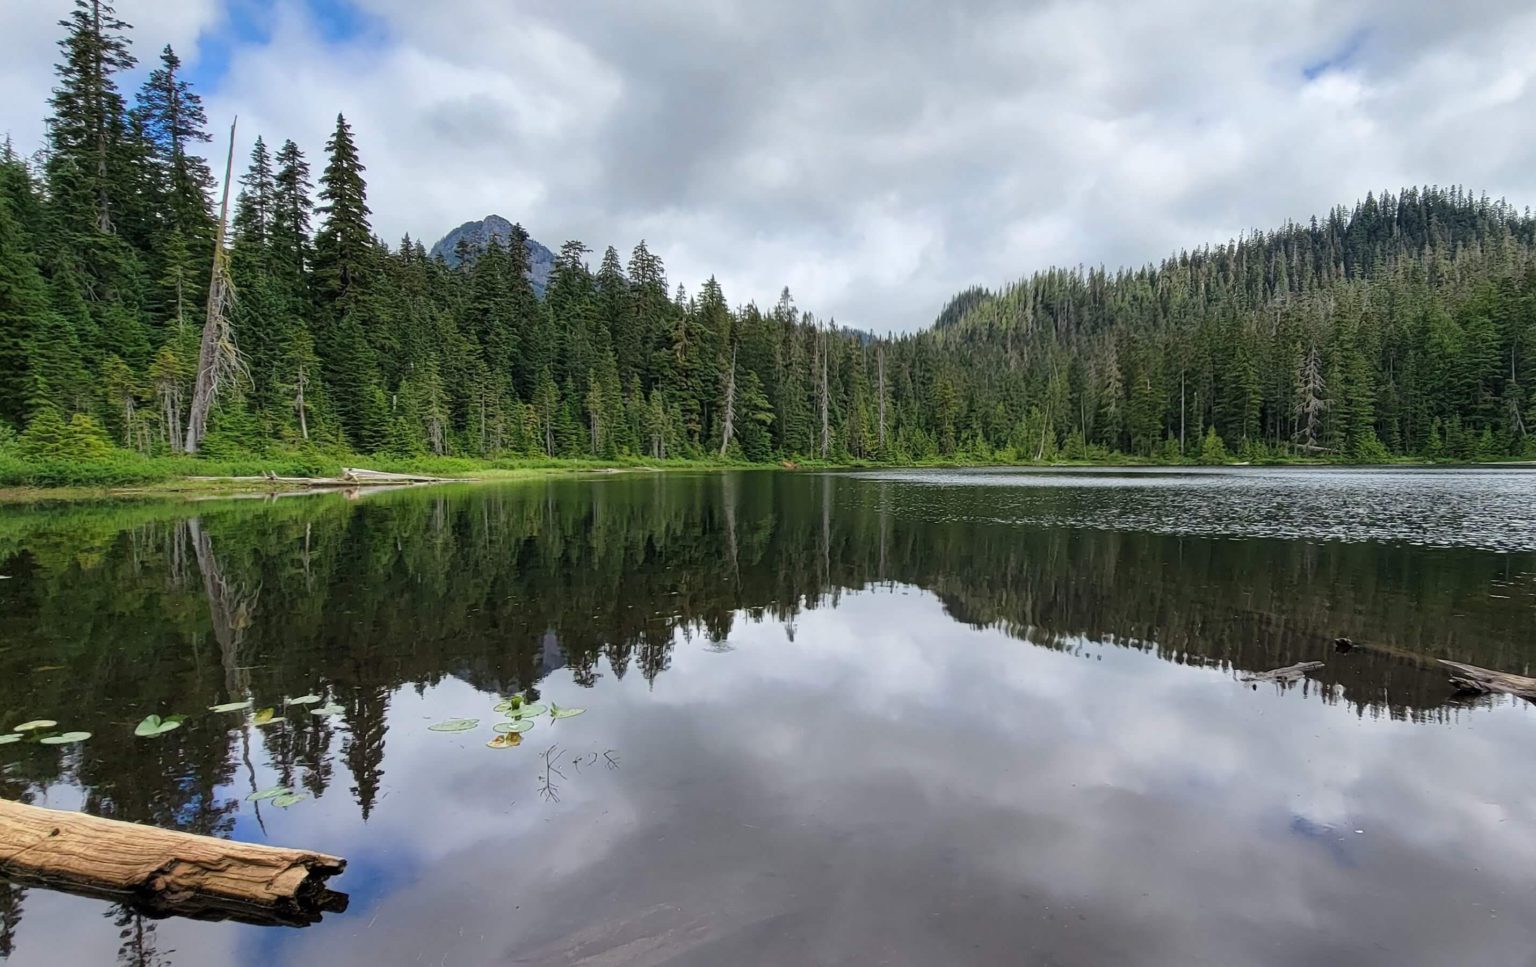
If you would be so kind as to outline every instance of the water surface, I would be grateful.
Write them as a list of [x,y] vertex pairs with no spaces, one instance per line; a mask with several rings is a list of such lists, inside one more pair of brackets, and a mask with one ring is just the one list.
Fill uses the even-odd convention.
[[[165,826],[344,854],[350,909],[300,931],[141,918],[130,908],[0,883],[0,952],[9,964],[1155,964],[1530,964],[1536,932],[1536,782],[1524,768],[1536,721],[1524,703],[1453,698],[1435,657],[1528,672],[1536,642],[1536,476],[1515,471],[1250,471],[1173,474],[995,473],[630,475],[363,495],[5,508],[0,530],[0,728],[41,716],[96,734],[79,748],[0,745],[0,795]],[[487,750],[498,697],[516,690],[587,713],[537,725],[518,749]],[[202,709],[248,696],[270,707],[311,692],[344,706],[329,720],[291,709],[286,724],[259,729]],[[1292,688],[1241,685],[1240,674],[1315,658],[1327,666]],[[178,732],[137,740],[131,728],[147,713],[196,712]],[[279,783],[311,797],[285,810],[244,798]],[[460,715],[482,720],[471,733],[432,733],[427,725]]]

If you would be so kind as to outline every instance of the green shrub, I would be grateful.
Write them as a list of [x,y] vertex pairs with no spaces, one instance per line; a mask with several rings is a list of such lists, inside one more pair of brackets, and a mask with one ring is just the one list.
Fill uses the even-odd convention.
[[103,426],[90,415],[75,412],[66,423],[58,410],[52,407],[43,407],[34,417],[21,437],[17,447],[20,457],[36,461],[99,461],[113,458],[114,449]]
[[1200,457],[1200,463],[1207,465],[1221,465],[1229,462],[1229,454],[1221,437],[1213,425],[1204,437]]

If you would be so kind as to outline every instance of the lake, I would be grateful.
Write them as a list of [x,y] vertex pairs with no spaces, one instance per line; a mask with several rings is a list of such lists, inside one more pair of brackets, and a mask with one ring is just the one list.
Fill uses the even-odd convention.
[[[1518,470],[1226,470],[1191,471],[623,474],[348,495],[0,507],[0,730],[39,717],[94,734],[81,745],[0,744],[0,796],[139,822],[347,856],[348,909],[301,930],[146,918],[123,906],[0,881],[0,955],[10,964],[784,965],[788,964],[1307,965],[1531,964],[1536,942],[1536,708],[1503,697],[1456,698],[1437,657],[1528,675],[1536,661],[1536,474]],[[539,718],[517,748],[488,749],[498,701],[520,689],[530,701],[585,713]],[[1242,675],[1309,659],[1326,665],[1300,684],[1242,684]],[[249,698],[285,720],[263,726],[207,707]],[[180,729],[152,739],[133,734],[149,713],[189,715]],[[304,797],[285,808],[246,797],[281,785]],[[341,709],[328,717],[284,699],[311,696]],[[428,729],[458,717],[479,722],[462,733]]]

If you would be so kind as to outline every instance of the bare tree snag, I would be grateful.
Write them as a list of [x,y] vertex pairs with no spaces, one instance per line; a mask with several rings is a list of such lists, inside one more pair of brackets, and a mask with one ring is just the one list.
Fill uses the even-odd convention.
[[820,334],[821,352],[820,362],[821,366],[819,395],[820,399],[821,430],[820,449],[821,459],[826,460],[829,454],[830,443],[829,424],[828,352],[830,348],[827,334],[824,329]]
[[882,459],[886,457],[886,391],[884,357],[884,348],[881,344],[877,349],[878,389],[879,398],[878,405],[878,445]]
[[733,343],[729,371],[727,375],[723,421],[722,440],[718,456],[722,459],[726,456],[733,434],[735,403],[736,347]]
[[319,921],[323,913],[345,910],[347,895],[328,890],[324,881],[345,869],[346,860],[325,854],[224,840],[0,800],[0,874],[16,881],[91,897],[129,903],[150,916],[181,916],[209,920],[232,920],[260,925],[302,926]]
[[229,274],[225,239],[232,174],[235,128],[232,122],[220,215],[216,233],[205,323],[201,337],[198,366],[185,434],[183,450],[191,455],[198,452],[206,430],[207,419],[220,390],[226,382],[242,373],[244,366],[235,343],[229,313],[234,301],[234,290]]

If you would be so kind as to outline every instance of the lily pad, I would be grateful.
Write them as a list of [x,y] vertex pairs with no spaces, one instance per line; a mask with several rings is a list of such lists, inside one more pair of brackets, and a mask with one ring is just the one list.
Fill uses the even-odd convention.
[[294,790],[288,787],[278,786],[262,790],[251,794],[246,797],[246,801],[253,802],[274,799],[280,796],[294,794]]
[[309,797],[305,794],[289,791],[271,798],[272,805],[285,809]]
[[498,734],[486,743],[487,747],[495,749],[502,749],[515,747],[521,744],[522,736],[514,732],[509,734]]
[[306,705],[319,703],[322,699],[320,695],[308,694],[298,697],[285,699],[285,705]]
[[439,732],[461,732],[470,730],[478,726],[479,719],[450,719],[427,726],[429,730]]
[[135,735],[141,737],[156,737],[179,727],[183,717],[175,715],[162,718],[158,715],[150,714],[135,729]]
[[497,733],[508,734],[519,734],[534,728],[534,722],[530,719],[513,719],[497,723],[492,727]]
[[311,710],[312,715],[323,717],[329,717],[341,714],[345,711],[344,707],[338,704],[331,703]]
[[532,704],[523,706],[505,713],[512,718],[525,718],[541,715],[548,711],[548,707],[541,704]]
[[554,719],[561,719],[571,717],[584,713],[585,709],[580,707],[561,707],[551,704],[551,714]]
[[23,736],[15,733],[9,733],[7,734],[0,734],[0,745],[5,745],[22,741]]
[[265,727],[287,722],[286,718],[282,716],[272,716],[265,719],[256,721],[255,724],[259,727]]
[[14,727],[13,732],[27,732],[53,728],[57,725],[57,722],[52,720],[35,720],[20,724]]
[[63,745],[83,742],[91,738],[92,733],[81,731],[73,731],[55,735],[47,736],[40,740],[41,744],[50,745]]
[[223,713],[249,710],[253,704],[253,700],[247,699],[246,701],[226,703],[209,707],[209,710],[218,713]]

